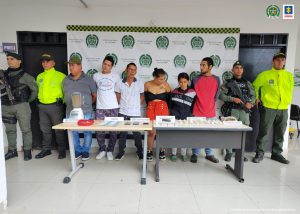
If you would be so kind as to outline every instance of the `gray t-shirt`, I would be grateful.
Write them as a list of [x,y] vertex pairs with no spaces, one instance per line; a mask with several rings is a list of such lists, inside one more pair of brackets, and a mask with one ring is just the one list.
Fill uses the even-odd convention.
[[97,92],[97,87],[95,81],[91,78],[89,77],[83,72],[79,79],[75,80],[73,80],[73,78],[71,74],[70,74],[64,79],[63,84],[64,100],[66,104],[66,114],[69,115],[71,110],[73,109],[72,100],[72,93],[76,92],[80,92],[82,97],[82,109],[84,114],[88,114],[92,113],[92,98],[91,94]]

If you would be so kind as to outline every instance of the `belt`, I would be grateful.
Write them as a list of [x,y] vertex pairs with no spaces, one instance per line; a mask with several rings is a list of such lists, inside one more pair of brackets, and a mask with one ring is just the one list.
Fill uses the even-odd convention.
[[38,100],[38,104],[45,105],[56,105],[57,103],[58,102],[49,103],[45,104],[47,103],[42,103],[39,101]]

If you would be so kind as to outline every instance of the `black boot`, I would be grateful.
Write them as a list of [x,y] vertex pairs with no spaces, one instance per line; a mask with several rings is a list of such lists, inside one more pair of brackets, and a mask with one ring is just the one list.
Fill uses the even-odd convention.
[[5,160],[8,160],[15,157],[18,157],[18,154],[16,149],[14,150],[8,150],[8,151],[5,155]]
[[253,164],[254,163],[258,163],[262,161],[264,156],[264,154],[262,153],[256,153],[255,157],[252,159]]
[[66,151],[64,150],[60,151],[59,152],[58,159],[62,159],[66,158]]
[[227,153],[225,156],[224,160],[228,162],[230,162],[232,157],[232,153]]
[[289,161],[280,154],[272,154],[271,157],[271,159],[279,162],[285,164],[289,164]]
[[51,150],[43,150],[34,157],[37,159],[44,158],[46,156],[51,155]]
[[32,157],[31,150],[24,150],[24,161],[27,161],[32,159]]

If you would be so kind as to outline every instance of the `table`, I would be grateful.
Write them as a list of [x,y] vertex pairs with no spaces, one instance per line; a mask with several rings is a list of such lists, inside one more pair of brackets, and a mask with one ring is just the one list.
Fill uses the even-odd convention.
[[184,124],[178,124],[177,121],[175,125],[168,125],[154,124],[154,128],[156,129],[156,161],[155,168],[156,178],[156,182],[160,182],[159,171],[159,152],[160,148],[231,148],[235,149],[235,158],[234,169],[228,163],[225,168],[229,170],[238,178],[239,182],[244,182],[243,173],[244,161],[243,159],[244,155],[246,132],[248,131],[252,131],[252,128],[245,125],[241,125],[209,124],[198,124],[194,125]]
[[146,123],[139,123],[138,125],[134,125],[131,123],[130,125],[126,125],[126,121],[114,123],[112,126],[108,126],[104,125],[102,120],[95,120],[94,124],[90,126],[79,126],[78,127],[77,122],[65,122],[52,127],[52,129],[56,129],[67,130],[68,132],[68,139],[69,143],[70,155],[72,169],[69,175],[67,176],[63,179],[63,183],[69,183],[71,180],[71,178],[79,169],[84,167],[84,163],[82,163],[76,164],[75,153],[73,139],[72,131],[139,131],[144,132],[143,155],[143,164],[142,169],[141,184],[146,184],[146,167],[147,141],[148,131],[152,131],[152,122]]

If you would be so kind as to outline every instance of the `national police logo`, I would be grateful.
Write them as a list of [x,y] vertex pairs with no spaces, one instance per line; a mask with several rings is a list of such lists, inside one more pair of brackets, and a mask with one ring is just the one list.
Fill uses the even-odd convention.
[[230,79],[232,79],[233,75],[231,71],[226,71],[222,74],[222,78],[223,82],[226,82]]
[[165,77],[165,81],[169,80],[168,79],[168,73],[166,71]]
[[82,61],[82,55],[81,54],[77,52],[73,52],[70,56],[71,59],[73,56],[78,56]]
[[203,45],[204,45],[204,41],[202,37],[198,36],[196,36],[191,39],[191,43],[192,49],[202,49]]
[[96,69],[89,69],[86,74],[88,75],[86,76],[90,76],[88,77],[92,78],[94,74],[98,72]]
[[232,37],[229,37],[225,38],[224,43],[225,50],[226,49],[235,49],[237,43],[235,38],[231,36]]
[[128,76],[127,75],[126,71],[123,71],[121,75],[121,78],[124,79]]
[[279,18],[280,14],[280,8],[276,5],[271,5],[267,7],[266,12],[267,16],[270,18]]
[[217,55],[213,55],[209,57],[212,58],[213,62],[214,62],[214,66],[217,67],[219,67],[221,63],[221,60],[219,56]]
[[98,46],[99,40],[97,36],[93,34],[89,34],[86,38],[86,43],[87,47],[92,48],[96,48]]
[[183,55],[176,55],[174,59],[174,64],[176,68],[184,68],[186,64],[186,57]]
[[156,40],[156,45],[158,49],[167,49],[169,45],[169,39],[165,36],[159,36]]
[[139,61],[140,65],[143,67],[150,67],[152,63],[152,59],[150,55],[148,54],[144,54],[140,56]]
[[116,54],[112,53],[108,53],[105,57],[110,56],[113,58],[114,62],[114,66],[116,66],[118,61],[118,58]]
[[200,75],[202,73],[199,71],[193,71],[190,75],[190,81],[191,81],[196,77]]
[[130,35],[126,35],[122,37],[122,44],[123,48],[133,48],[133,47],[135,43],[134,37]]

